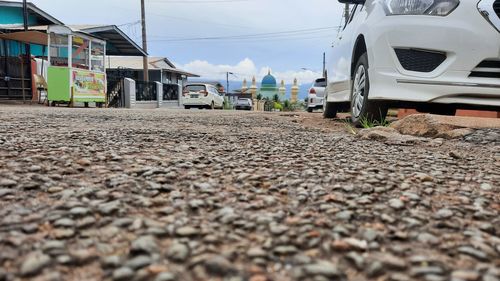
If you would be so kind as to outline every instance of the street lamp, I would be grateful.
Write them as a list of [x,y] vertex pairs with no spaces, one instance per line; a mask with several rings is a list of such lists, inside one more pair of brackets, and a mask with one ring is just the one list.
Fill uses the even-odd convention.
[[226,72],[226,79],[227,85],[226,83],[227,87],[226,90],[226,94],[229,94],[229,75],[234,75],[234,73],[230,72]]

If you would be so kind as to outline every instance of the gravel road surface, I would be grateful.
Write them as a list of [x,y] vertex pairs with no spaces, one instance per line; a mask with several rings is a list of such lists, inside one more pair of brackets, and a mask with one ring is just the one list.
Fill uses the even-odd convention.
[[0,111],[0,280],[124,280],[179,281],[202,280],[296,281],[358,280],[499,281],[500,274],[500,148],[495,130],[480,131],[464,140],[430,140],[421,144],[389,145],[382,142],[363,140],[346,132],[342,121],[323,121],[321,115],[252,113],[195,111],[78,109],[1,106]]

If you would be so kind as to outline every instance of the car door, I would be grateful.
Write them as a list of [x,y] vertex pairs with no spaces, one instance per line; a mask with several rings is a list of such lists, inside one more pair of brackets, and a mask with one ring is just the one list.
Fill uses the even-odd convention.
[[351,10],[351,15],[347,23],[339,34],[330,51],[330,58],[328,63],[327,74],[328,83],[327,86],[327,100],[330,102],[345,102],[350,100],[351,76],[351,62],[352,60],[354,40],[356,40],[356,36],[355,31],[359,22],[356,18],[357,15],[362,6],[360,5],[355,5]]
[[211,87],[211,93],[213,96],[214,102],[216,107],[222,107],[223,105],[223,100],[218,91],[215,87]]

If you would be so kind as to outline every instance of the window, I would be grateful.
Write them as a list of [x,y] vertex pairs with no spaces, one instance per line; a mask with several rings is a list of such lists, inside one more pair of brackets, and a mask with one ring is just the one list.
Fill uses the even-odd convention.
[[72,67],[76,68],[85,69],[89,70],[89,45],[90,41],[81,37],[77,36],[73,36],[72,39]]
[[5,56],[7,55],[5,49],[4,44],[4,40],[2,39],[0,39],[0,56]]
[[206,90],[205,86],[201,85],[189,85],[185,88],[190,92],[201,92]]
[[315,82],[314,87],[325,87],[327,86],[326,79],[317,79]]
[[69,54],[68,45],[68,35],[59,35],[54,33],[50,33],[50,39],[51,47],[49,51],[50,55],[50,64],[53,66],[57,66],[68,67],[68,52]]
[[104,68],[105,50],[104,44],[92,41],[91,46],[91,70],[96,71],[104,72]]

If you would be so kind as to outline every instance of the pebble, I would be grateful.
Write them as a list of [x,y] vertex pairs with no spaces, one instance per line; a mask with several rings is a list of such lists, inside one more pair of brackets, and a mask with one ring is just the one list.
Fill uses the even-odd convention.
[[176,279],[174,274],[167,272],[163,272],[159,274],[158,274],[154,281],[175,281]]
[[486,253],[471,247],[466,246],[458,248],[458,251],[459,253],[467,255],[477,259],[481,261],[488,261],[488,256]]
[[343,275],[343,273],[339,270],[337,266],[336,266],[330,262],[326,261],[319,261],[316,263],[304,266],[304,269],[305,273],[312,275],[319,275],[331,278],[339,277]]
[[205,267],[207,271],[208,272],[213,275],[220,276],[226,276],[231,275],[234,273],[235,269],[233,268],[233,264],[224,257],[219,255],[215,255],[217,256],[212,256],[208,258],[205,262]]
[[60,219],[54,222],[54,224],[53,224],[55,227],[68,228],[75,226],[75,221],[71,220],[73,219],[66,218],[62,218],[64,219]]
[[179,236],[186,237],[195,236],[199,234],[199,230],[195,228],[188,226],[184,226],[186,227],[182,227],[176,230],[176,234]]
[[49,256],[44,254],[40,252],[32,252],[26,257],[21,266],[20,273],[23,276],[31,276],[35,275],[39,273],[46,267],[51,263],[51,259]]
[[90,210],[86,208],[82,207],[75,207],[70,210],[70,214],[76,217],[82,217],[88,215],[90,212]]
[[134,276],[134,271],[130,268],[126,267],[122,267],[113,271],[113,280],[120,281],[127,281],[132,280],[132,279]]
[[1,179],[0,182],[0,187],[12,187],[18,184],[17,183],[17,182],[13,180],[7,179]]
[[152,236],[142,236],[132,242],[131,247],[131,251],[135,253],[145,253],[150,254],[155,252],[159,250],[158,245],[154,237]]
[[441,209],[435,214],[436,218],[441,219],[448,219],[452,217],[453,217],[454,213],[449,209]]
[[481,276],[481,274],[475,271],[458,270],[451,272],[451,280],[454,281],[478,281]]
[[125,263],[125,267],[130,268],[135,270],[140,269],[144,267],[148,266],[152,263],[152,259],[149,256],[141,255],[139,256],[134,257],[126,262]]
[[179,243],[175,243],[169,247],[167,251],[167,257],[172,260],[176,262],[182,262],[186,261],[189,256],[189,247],[184,244]]
[[12,195],[15,194],[15,190],[11,189],[2,188],[1,190],[0,188],[0,198],[8,195]]
[[[365,140],[345,132],[345,123],[340,120],[323,120],[321,115],[300,113],[245,113],[233,111],[131,110],[102,109],[94,110],[34,107],[11,108],[3,106],[0,115],[0,256],[0,281],[28,280],[49,281],[96,279],[134,281],[197,280],[258,281],[345,281],[349,280],[500,281],[500,272],[495,267],[500,253],[498,196],[495,192],[499,185],[500,152],[496,146],[499,130],[478,130],[468,136],[454,140],[422,138],[415,142],[394,143]],[[24,262],[33,267],[25,273],[21,272]],[[28,256],[38,253],[37,261],[28,262]]]
[[404,202],[399,199],[393,199],[389,200],[389,206],[394,209],[396,210],[400,210],[404,208],[405,206]]

